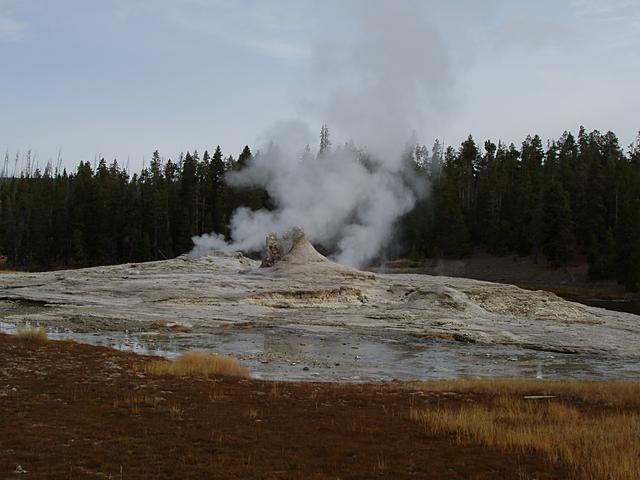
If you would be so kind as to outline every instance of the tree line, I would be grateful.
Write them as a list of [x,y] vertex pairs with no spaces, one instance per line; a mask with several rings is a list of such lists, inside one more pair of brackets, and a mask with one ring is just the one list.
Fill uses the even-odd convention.
[[[527,137],[520,147],[487,141],[481,148],[470,135],[457,149],[436,141],[431,149],[418,144],[404,154],[413,178],[421,179],[429,188],[410,212],[398,220],[395,256],[424,257],[464,257],[478,247],[498,255],[512,254],[531,255],[561,269],[576,255],[587,256],[591,279],[616,279],[630,290],[640,290],[640,139],[625,152],[614,133],[586,132],[582,127],[577,137],[566,131],[558,140],[544,144],[538,135]],[[95,166],[83,161],[72,174],[48,165],[42,171],[30,168],[18,175],[0,175],[0,254],[11,267],[45,269],[165,259],[190,251],[192,236],[211,232],[226,235],[232,211],[241,206],[257,209],[275,207],[264,189],[233,186],[226,181],[226,173],[243,169],[254,157],[248,146],[236,157],[224,157],[219,146],[212,153],[187,152],[176,161],[164,161],[156,150],[148,166],[132,176],[115,161],[109,164],[102,158]],[[330,145],[327,128],[323,127],[320,147]]]
[[402,219],[400,230],[411,257],[462,257],[471,253],[475,246],[498,255],[514,253],[528,255],[557,267],[566,267],[569,260],[576,255],[586,256],[591,280],[616,279],[630,291],[638,291],[640,287],[640,137],[625,153],[614,133],[587,132],[582,127],[577,137],[566,131],[558,140],[544,145],[539,136],[528,136],[520,147],[486,141],[481,149],[470,135],[457,150],[451,147],[444,149],[437,140],[430,152],[425,146],[418,146],[408,154],[418,175],[427,179],[432,187],[432,194],[419,201],[415,208]]
[[227,172],[240,169],[250,161],[252,154],[247,146],[236,159],[231,156],[224,158],[219,146],[212,155],[206,150],[201,158],[197,151],[180,156],[178,161],[163,161],[156,150],[148,167],[131,176],[114,160],[109,166],[103,158],[93,169],[89,162],[81,162],[73,174],[65,170],[53,172],[50,164],[43,170],[27,171],[18,176],[0,177],[0,253],[11,267],[44,269],[145,261],[171,258],[191,250],[193,237],[208,231],[228,235],[228,225],[231,213],[241,205],[255,209],[271,207],[265,190],[232,187],[224,180]]

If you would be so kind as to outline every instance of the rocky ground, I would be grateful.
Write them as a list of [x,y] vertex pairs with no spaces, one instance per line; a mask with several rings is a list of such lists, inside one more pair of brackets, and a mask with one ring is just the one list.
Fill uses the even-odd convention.
[[640,317],[630,314],[613,312],[566,301],[551,293],[525,290],[514,286],[467,279],[424,275],[386,275],[360,271],[328,261],[302,237],[292,243],[281,259],[268,268],[260,268],[260,263],[236,253],[214,253],[198,257],[184,256],[167,261],[99,267],[78,270],[0,275],[0,312],[5,322],[19,323],[26,321],[43,325],[75,329],[136,330],[148,325],[169,325],[178,330],[187,330],[195,335],[218,329],[235,330],[258,328],[305,332],[365,332],[371,335],[407,334],[422,337],[507,345],[554,352],[607,354],[640,358]]
[[589,305],[640,315],[640,294],[626,291],[624,287],[613,280],[601,280],[595,281],[590,278],[587,257],[576,255],[565,268],[554,268],[541,256],[495,255],[477,249],[470,256],[460,259],[428,258],[418,261],[403,259],[386,261],[380,265],[370,267],[371,272],[386,273],[422,274],[466,278],[515,285],[530,290],[543,290],[552,292],[566,299]]

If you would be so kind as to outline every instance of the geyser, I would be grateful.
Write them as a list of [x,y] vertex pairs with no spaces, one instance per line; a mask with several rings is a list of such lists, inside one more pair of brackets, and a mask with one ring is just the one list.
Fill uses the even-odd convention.
[[239,251],[261,251],[266,233],[271,231],[284,232],[296,226],[302,227],[312,242],[321,244],[333,250],[335,260],[353,266],[363,266],[373,258],[384,246],[391,234],[394,221],[413,207],[417,192],[406,183],[403,164],[393,164],[379,161],[365,164],[362,153],[352,148],[342,147],[316,158],[302,159],[284,154],[282,150],[274,147],[253,158],[251,163],[242,171],[231,175],[229,180],[238,186],[259,186],[267,190],[277,207],[274,211],[239,209],[233,215],[230,223],[231,241],[227,242],[220,235],[206,235],[194,238],[195,254],[201,254],[208,250]]
[[394,222],[413,207],[418,196],[426,194],[427,187],[416,188],[406,180],[413,177],[405,152],[412,142],[414,129],[421,130],[429,126],[429,119],[441,120],[451,82],[445,48],[438,32],[422,15],[416,15],[411,6],[398,2],[372,0],[367,2],[359,24],[347,38],[341,38],[339,44],[318,46],[312,57],[312,70],[306,90],[316,96],[300,102],[307,118],[321,118],[351,142],[332,149],[328,131],[324,128],[319,151],[315,155],[308,146],[315,143],[315,136],[304,122],[288,121],[278,123],[263,136],[266,145],[241,172],[234,172],[229,180],[237,185],[262,187],[267,190],[276,207],[274,211],[237,209],[230,222],[231,238],[229,242],[217,235],[206,235],[194,238],[195,253],[213,249],[221,250],[260,251],[267,232],[288,230],[301,225],[310,240],[332,249],[334,260],[354,266],[364,266],[380,253],[392,235]]

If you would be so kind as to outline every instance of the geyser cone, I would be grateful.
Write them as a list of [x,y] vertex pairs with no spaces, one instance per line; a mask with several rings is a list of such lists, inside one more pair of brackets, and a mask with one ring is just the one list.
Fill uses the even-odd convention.
[[266,240],[266,255],[261,266],[265,271],[289,275],[298,273],[309,274],[334,274],[364,277],[374,277],[374,275],[335,262],[320,254],[309,241],[301,228],[297,227],[287,232],[280,237],[275,233],[268,233]]

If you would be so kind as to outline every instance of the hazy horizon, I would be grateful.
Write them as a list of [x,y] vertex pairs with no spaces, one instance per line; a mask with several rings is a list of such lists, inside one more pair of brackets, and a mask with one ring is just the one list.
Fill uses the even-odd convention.
[[[408,51],[381,51],[380,60],[405,54],[428,76],[432,95],[420,107],[429,113],[409,120],[416,140],[430,145],[436,137],[455,147],[471,133],[480,143],[487,139],[518,143],[528,134],[539,134],[544,140],[556,138],[566,129],[576,133],[581,124],[588,129],[614,130],[624,148],[633,141],[640,127],[634,114],[639,104],[640,61],[636,53],[640,38],[640,3],[629,1],[508,2],[504,0],[443,2],[329,1],[319,5],[309,0],[265,2],[254,0],[234,2],[190,0],[110,0],[99,2],[64,0],[57,2],[0,0],[0,56],[4,69],[1,79],[0,151],[13,157],[30,149],[42,167],[60,152],[67,168],[102,156],[138,170],[157,148],[163,157],[176,159],[181,151],[222,147],[224,154],[237,156],[245,144],[258,147],[274,124],[287,119],[305,123],[314,133],[327,121],[335,144],[350,140],[355,133],[341,129],[340,120],[324,102],[328,92],[353,80],[350,59],[340,57],[344,46],[375,45],[376,30],[361,30],[362,20],[371,8],[405,9],[430,25],[430,34]],[[403,36],[405,28],[391,20],[376,27]],[[353,116],[368,114],[355,103]]]

